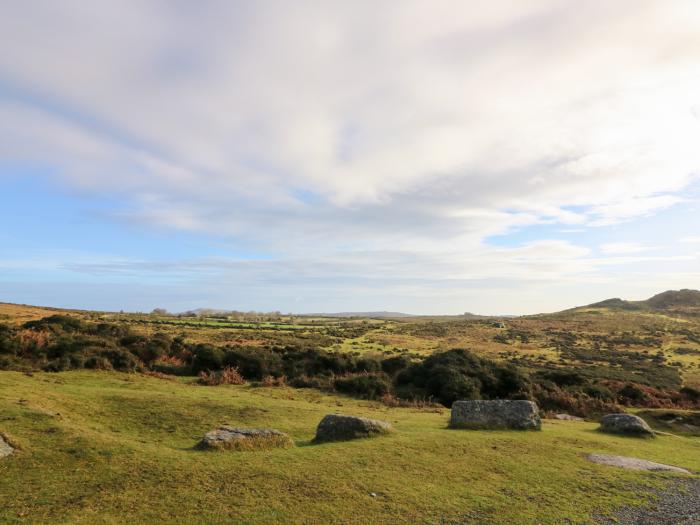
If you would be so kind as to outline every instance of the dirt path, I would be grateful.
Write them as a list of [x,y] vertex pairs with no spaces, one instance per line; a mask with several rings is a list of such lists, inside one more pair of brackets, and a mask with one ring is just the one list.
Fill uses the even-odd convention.
[[695,479],[681,479],[673,481],[666,489],[653,492],[655,500],[649,505],[642,507],[625,507],[615,512],[611,518],[598,518],[597,523],[602,525],[700,525],[700,479]]

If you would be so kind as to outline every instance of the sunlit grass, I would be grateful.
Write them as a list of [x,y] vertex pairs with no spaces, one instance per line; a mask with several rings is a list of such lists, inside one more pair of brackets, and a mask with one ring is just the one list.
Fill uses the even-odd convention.
[[[21,452],[0,462],[0,523],[274,523],[438,523],[471,520],[492,523],[585,523],[593,510],[640,499],[638,484],[658,483],[665,476],[620,470],[587,462],[583,454],[594,452],[629,455],[700,470],[700,439],[667,437],[642,440],[599,434],[594,423],[545,422],[542,432],[462,431],[447,429],[448,410],[441,414],[398,408],[305,390],[243,386],[202,387],[189,380],[164,380],[137,375],[83,371],[57,374],[38,373],[30,377],[18,373],[0,372],[0,428],[22,447]],[[296,448],[255,452],[200,452],[193,448],[205,432],[221,425],[276,428],[293,436]],[[386,438],[319,445],[310,444],[318,421],[330,412],[362,415],[390,421],[397,431]]]

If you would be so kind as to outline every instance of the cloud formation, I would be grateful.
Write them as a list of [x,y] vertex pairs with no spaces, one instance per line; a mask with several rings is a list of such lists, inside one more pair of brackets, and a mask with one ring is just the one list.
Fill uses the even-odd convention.
[[[284,266],[314,268],[333,265],[334,271],[369,277],[373,267],[385,265],[408,278],[484,279],[483,261],[489,261],[489,278],[528,279],[551,271],[545,260],[566,260],[567,274],[583,275],[592,268],[585,247],[544,239],[497,254],[484,240],[532,225],[560,224],[589,229],[609,226],[666,210],[686,200],[684,190],[699,180],[700,9],[694,0],[591,2],[564,0],[474,2],[454,1],[326,2],[182,2],[134,0],[92,3],[32,1],[3,4],[0,19],[0,161],[48,166],[54,180],[78,192],[119,195],[126,204],[111,217],[135,225],[214,234],[255,244]],[[528,252],[548,255],[534,263]]]

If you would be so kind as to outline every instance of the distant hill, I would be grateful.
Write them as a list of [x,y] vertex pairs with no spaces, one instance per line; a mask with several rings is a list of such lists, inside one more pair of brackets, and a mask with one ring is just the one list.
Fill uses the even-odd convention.
[[397,318],[416,317],[412,314],[402,313],[401,312],[379,311],[372,312],[348,312],[326,313],[318,313],[302,314],[308,316],[328,317],[347,318],[355,317],[374,318]]
[[700,290],[683,289],[678,291],[668,291],[660,293],[645,301],[651,308],[663,309],[671,307],[683,306],[700,307]]
[[639,311],[648,310],[675,310],[687,308],[693,309],[700,308],[700,290],[683,289],[681,290],[671,290],[660,293],[646,300],[640,301],[629,301],[618,298],[614,298],[591,304],[581,308],[604,308]]

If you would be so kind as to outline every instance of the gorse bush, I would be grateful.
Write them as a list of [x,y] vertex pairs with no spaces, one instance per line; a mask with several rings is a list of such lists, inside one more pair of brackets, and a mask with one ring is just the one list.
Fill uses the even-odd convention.
[[555,370],[553,371],[548,371],[541,374],[543,378],[548,380],[559,386],[581,385],[586,383],[586,379],[579,372],[568,370]]
[[290,345],[283,347],[268,348],[250,347],[238,347],[226,349],[223,359],[225,366],[236,366],[247,379],[259,381],[268,376],[277,377],[285,376],[291,380],[306,377],[329,377],[356,373],[371,372],[380,372],[382,368],[381,361],[371,358],[331,352],[317,349],[298,348]]
[[79,319],[73,317],[62,315],[54,315],[37,320],[28,322],[24,324],[24,328],[41,331],[48,331],[56,333],[68,333],[82,331],[86,328],[85,324]]
[[381,367],[382,371],[389,375],[395,375],[399,372],[407,368],[411,365],[411,360],[404,356],[395,356],[381,360]]
[[195,347],[192,351],[192,371],[197,374],[202,371],[206,371],[222,369],[224,365],[225,352],[221,349],[210,345],[200,344]]
[[644,391],[640,388],[631,384],[627,384],[618,391],[618,395],[628,399],[632,401],[641,401],[645,399],[646,395]]
[[363,373],[337,378],[333,384],[335,389],[340,392],[367,399],[379,399],[392,392],[392,384],[389,378],[385,374],[369,373]]
[[687,397],[692,400],[700,400],[700,390],[690,387],[685,387],[681,388],[679,392]]
[[420,363],[413,364],[397,375],[398,392],[408,396],[423,397],[431,397],[449,407],[455,400],[462,399],[527,398],[531,397],[531,381],[523,372],[512,365],[503,365],[475,355],[465,349],[455,349],[430,356]]

